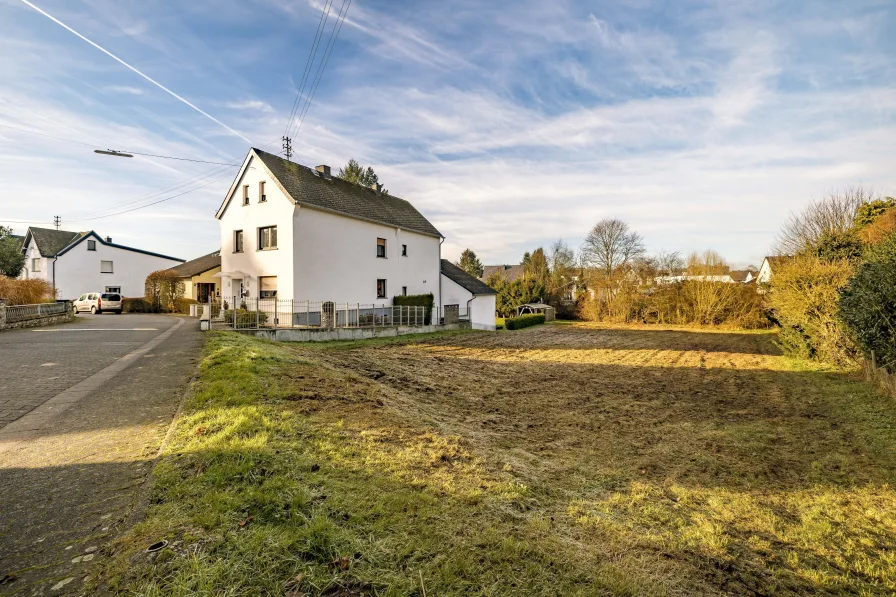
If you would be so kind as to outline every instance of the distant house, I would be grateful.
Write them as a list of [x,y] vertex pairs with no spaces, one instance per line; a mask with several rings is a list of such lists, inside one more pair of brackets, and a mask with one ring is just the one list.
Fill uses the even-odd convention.
[[468,313],[473,329],[495,330],[496,297],[497,293],[482,281],[471,275],[446,259],[441,259],[442,290],[443,302],[446,309],[452,306],[457,306],[460,313]]
[[487,265],[483,267],[483,274],[480,279],[483,281],[487,281],[494,275],[502,277],[508,281],[513,281],[523,276],[524,274],[524,266],[520,264],[521,265]]
[[750,270],[733,270],[728,273],[733,282],[740,283],[749,283],[754,282],[757,276],[757,272]]
[[204,303],[221,296],[220,295],[221,250],[219,250],[171,268],[183,281],[185,286],[185,297]]
[[56,297],[62,299],[73,299],[86,292],[117,292],[129,297],[144,296],[145,278],[153,271],[167,269],[185,260],[113,243],[111,237],[102,238],[95,231],[77,232],[29,227],[23,241],[23,252],[26,257],[26,264],[19,278],[44,279],[56,288]]
[[778,256],[766,256],[764,259],[757,276],[757,281],[760,283],[768,283],[771,279],[775,271],[790,260],[791,256],[780,255]]

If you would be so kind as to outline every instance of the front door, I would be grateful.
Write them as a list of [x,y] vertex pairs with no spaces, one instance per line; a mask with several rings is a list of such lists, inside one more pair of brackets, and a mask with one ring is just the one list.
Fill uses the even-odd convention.
[[205,303],[209,302],[214,295],[215,287],[215,283],[197,283],[197,300],[201,303]]

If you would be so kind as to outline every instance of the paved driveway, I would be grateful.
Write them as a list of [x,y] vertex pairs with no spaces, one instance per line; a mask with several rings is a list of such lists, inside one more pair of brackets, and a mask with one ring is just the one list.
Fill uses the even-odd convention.
[[194,369],[201,338],[197,320],[157,315],[108,315],[79,315],[74,322],[51,327],[0,332],[0,595],[80,595],[91,567],[106,554],[110,542],[129,521],[158,449]]

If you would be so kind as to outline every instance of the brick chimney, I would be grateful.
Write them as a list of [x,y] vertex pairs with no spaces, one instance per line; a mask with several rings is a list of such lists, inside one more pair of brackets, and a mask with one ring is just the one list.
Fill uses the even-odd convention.
[[111,244],[112,242],[112,238],[109,236],[106,237],[106,242]]
[[325,179],[331,179],[331,171],[330,166],[326,165],[319,165],[315,167],[317,171],[322,174]]
[[379,183],[373,183],[372,185],[371,183],[371,188],[375,191],[378,196],[381,196],[382,194],[383,185]]

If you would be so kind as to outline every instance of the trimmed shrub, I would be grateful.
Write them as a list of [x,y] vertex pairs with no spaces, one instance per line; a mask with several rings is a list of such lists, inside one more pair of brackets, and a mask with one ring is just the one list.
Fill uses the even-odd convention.
[[0,275],[0,298],[5,298],[9,306],[53,302],[55,298],[53,286],[49,283],[43,280],[37,279],[16,279]]
[[849,260],[826,261],[812,255],[799,255],[780,267],[772,279],[767,297],[774,316],[781,326],[778,343],[787,352],[798,357],[815,359],[839,366],[853,365],[856,354],[855,347],[838,315],[841,290],[853,275],[853,266]]
[[840,317],[847,327],[851,335],[868,356],[873,350],[878,366],[885,367],[890,373],[896,373],[896,234],[891,234],[888,238],[868,251],[865,262],[859,266],[854,277],[843,288],[839,301]]
[[181,314],[189,314],[191,305],[199,304],[199,302],[193,299],[180,297],[182,298],[176,298],[174,302],[174,312]]
[[427,294],[413,295],[398,295],[393,297],[393,305],[398,306],[421,306],[425,308],[425,319],[424,323],[427,325],[431,324],[432,315],[434,304],[434,296],[431,292]]
[[152,310],[152,306],[145,298],[123,298],[122,308],[124,312],[131,313],[147,313],[156,312]]
[[224,320],[228,325],[233,325],[235,318],[237,327],[243,326],[244,327],[254,326],[256,323],[263,324],[267,322],[268,317],[266,313],[262,311],[253,311],[242,309],[235,310],[237,311],[230,310],[222,312]]
[[508,330],[515,330],[545,323],[545,316],[542,314],[525,314],[520,316],[511,318],[504,318],[504,327]]
[[176,312],[176,300],[183,298],[185,291],[185,284],[178,274],[169,269],[155,271],[148,275],[145,282],[145,298],[152,306],[153,312]]

